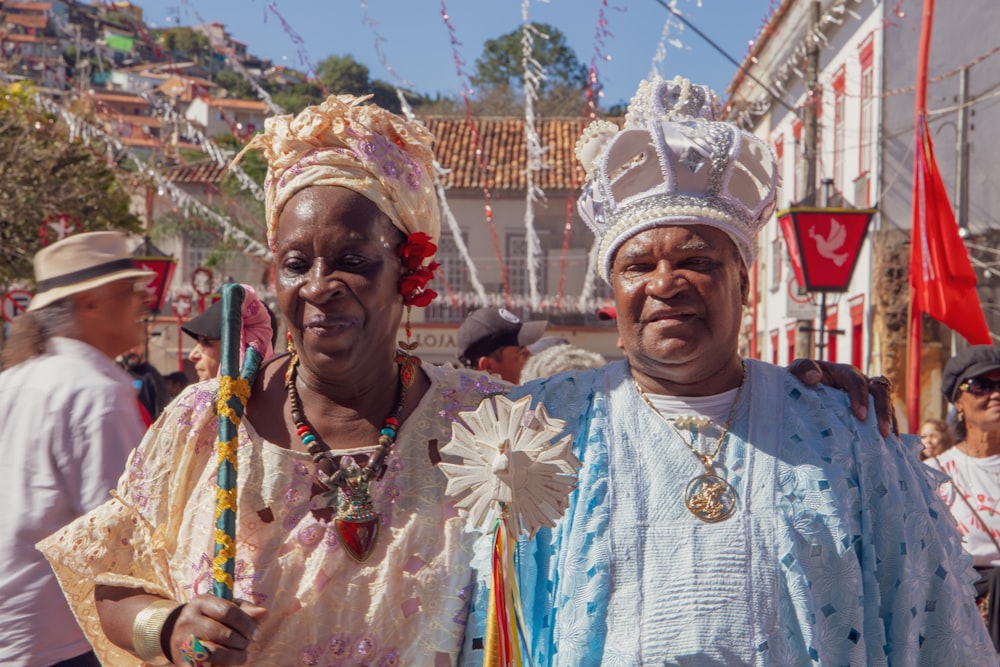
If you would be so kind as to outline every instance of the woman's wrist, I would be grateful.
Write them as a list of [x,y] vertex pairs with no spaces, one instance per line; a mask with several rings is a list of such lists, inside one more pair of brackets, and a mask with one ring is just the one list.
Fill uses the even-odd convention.
[[154,665],[166,665],[171,663],[163,648],[162,634],[168,619],[182,604],[173,600],[161,599],[150,603],[136,614],[132,628],[132,640],[134,653],[145,662]]

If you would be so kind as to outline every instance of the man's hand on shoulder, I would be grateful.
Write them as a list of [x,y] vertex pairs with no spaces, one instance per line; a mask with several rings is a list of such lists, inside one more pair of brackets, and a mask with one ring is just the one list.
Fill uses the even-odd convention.
[[891,433],[899,434],[898,424],[891,399],[891,385],[887,379],[882,376],[869,378],[852,365],[807,359],[796,359],[786,368],[805,384],[810,385],[821,383],[846,392],[850,399],[852,411],[857,419],[864,420],[867,416],[869,394],[873,398],[880,431],[883,436],[887,436]]

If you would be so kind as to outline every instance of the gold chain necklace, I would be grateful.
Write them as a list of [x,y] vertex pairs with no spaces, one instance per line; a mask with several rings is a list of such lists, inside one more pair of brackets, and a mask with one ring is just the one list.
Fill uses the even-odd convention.
[[[742,362],[742,377],[733,403],[716,444],[715,450],[710,454],[699,452],[693,444],[698,438],[698,429],[706,427],[711,420],[706,417],[680,417],[675,420],[667,419],[652,403],[638,382],[632,378],[639,395],[650,408],[676,432],[678,436],[703,465],[706,471],[690,481],[685,490],[685,506],[697,518],[708,523],[720,522],[731,516],[736,507],[736,492],[726,479],[715,474],[715,462],[726,442],[746,380],[746,365]],[[691,428],[693,434],[690,443],[676,424]]]

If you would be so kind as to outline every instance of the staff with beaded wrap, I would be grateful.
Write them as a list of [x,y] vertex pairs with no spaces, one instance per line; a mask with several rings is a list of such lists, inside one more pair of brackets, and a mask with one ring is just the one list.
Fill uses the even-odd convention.
[[235,282],[222,287],[221,372],[217,405],[219,420],[219,437],[217,447],[218,469],[216,491],[215,534],[215,549],[213,563],[213,595],[232,601],[235,570],[235,555],[237,506],[237,444],[239,424],[243,416],[250,393],[250,387],[261,365],[262,357],[257,350],[249,346],[245,349],[243,365],[240,369],[240,355],[242,320],[242,306],[245,295],[243,287]]

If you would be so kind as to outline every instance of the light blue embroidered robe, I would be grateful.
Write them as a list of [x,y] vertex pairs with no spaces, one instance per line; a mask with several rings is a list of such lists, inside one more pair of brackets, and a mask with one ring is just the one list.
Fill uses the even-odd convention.
[[[567,513],[555,529],[543,531],[519,548],[519,570],[531,660],[535,666],[640,665],[995,665],[997,660],[973,601],[971,560],[963,551],[950,514],[933,491],[934,477],[897,438],[883,439],[878,433],[873,412],[865,424],[852,417],[845,393],[824,388],[806,388],[782,368],[749,360],[747,382],[720,462],[739,499],[732,517],[715,525],[699,521],[684,508],[684,488],[705,469],[678,436],[638,395],[625,362],[612,363],[600,370],[568,373],[513,389],[511,399],[528,394],[543,402],[552,416],[566,420],[583,467]],[[478,582],[466,635],[463,665],[481,665],[490,541],[484,538],[477,547]]]

